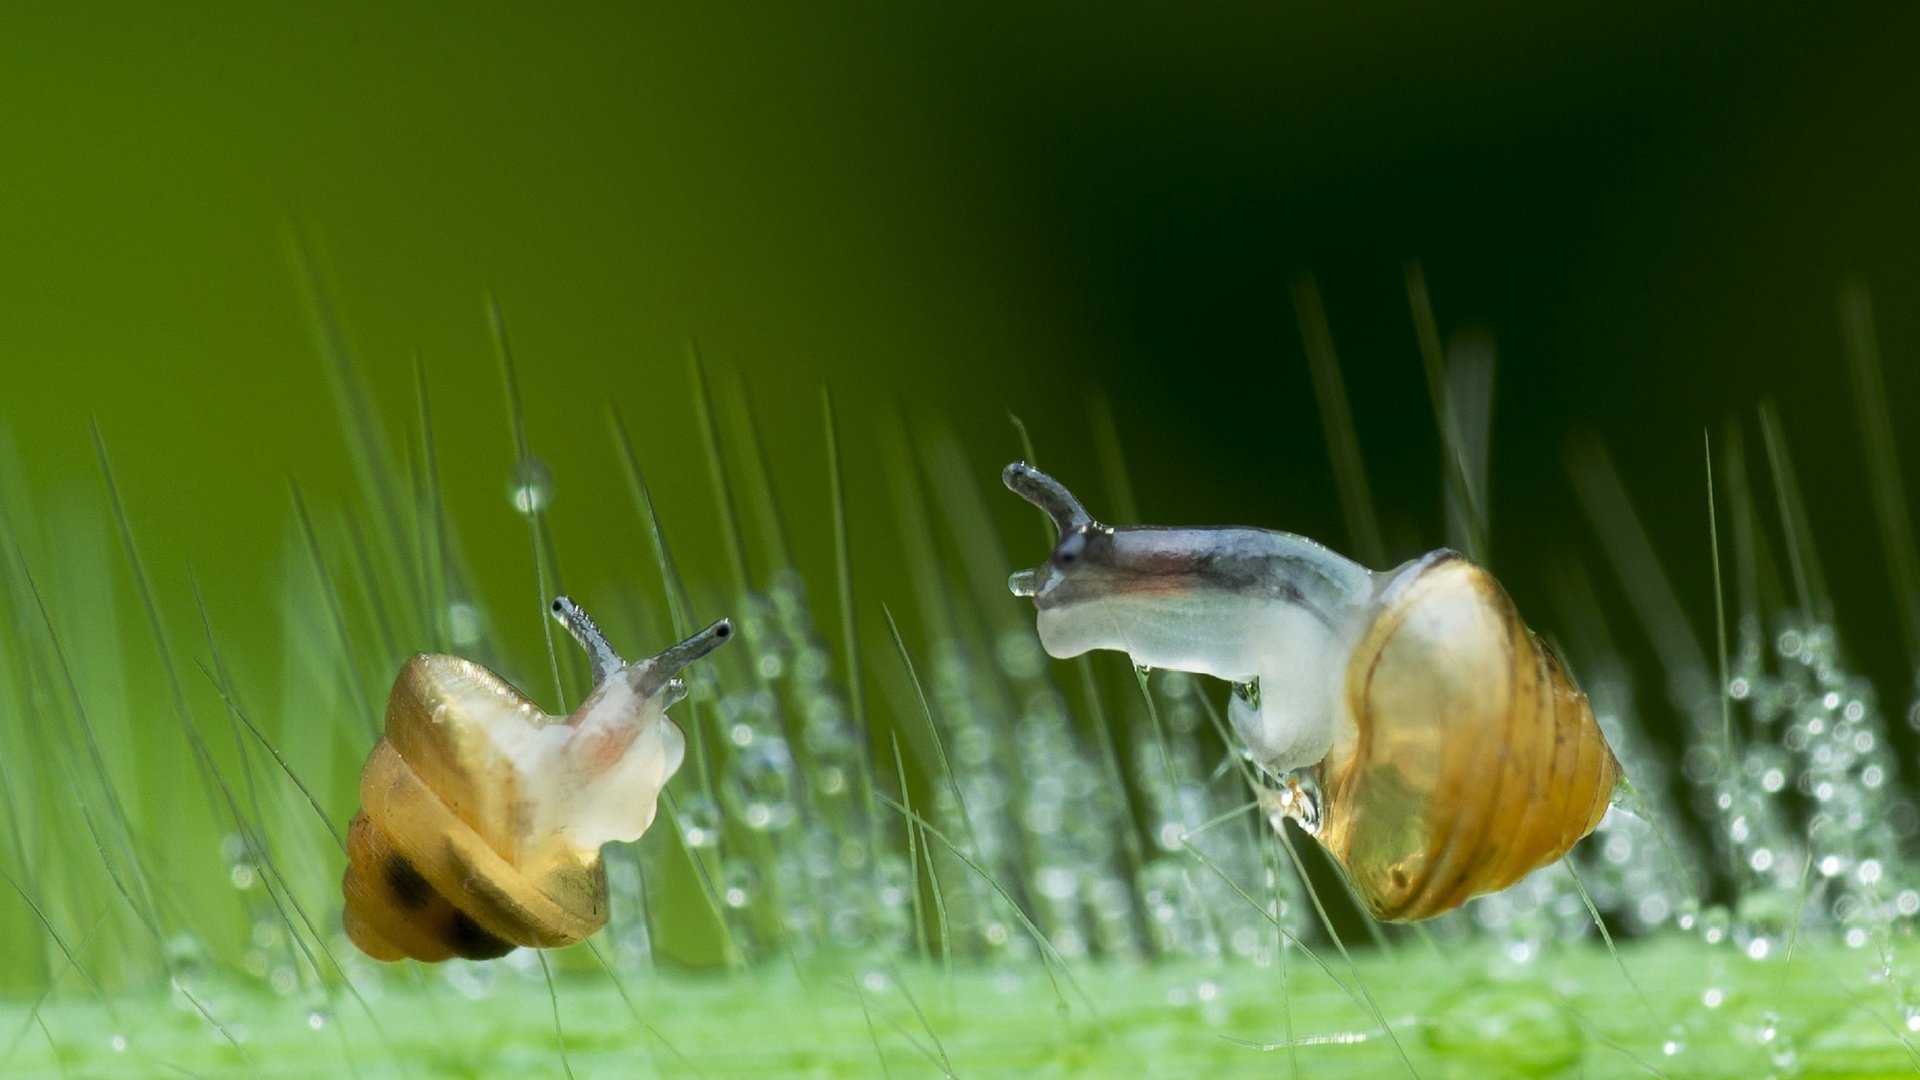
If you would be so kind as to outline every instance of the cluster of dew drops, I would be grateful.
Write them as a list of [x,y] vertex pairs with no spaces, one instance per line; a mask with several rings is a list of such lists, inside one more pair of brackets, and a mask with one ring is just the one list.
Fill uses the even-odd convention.
[[[1032,961],[1040,948],[1006,908],[1009,895],[1062,958],[1182,959],[1276,965],[1291,946],[1275,921],[1311,938],[1298,877],[1260,833],[1287,816],[1312,826],[1312,791],[1283,813],[1248,814],[1247,762],[1220,753],[1221,712],[1207,681],[1172,672],[1139,674],[1150,694],[1102,701],[1109,737],[1074,713],[1023,612],[982,612],[976,626],[933,635],[915,662],[939,738],[908,738],[902,761],[869,757],[840,668],[823,641],[801,577],[788,569],[732,604],[745,655],[692,669],[693,694],[680,720],[707,726],[708,776],[690,759],[670,790],[669,819],[687,849],[713,869],[710,898],[742,960],[864,950],[877,961],[860,982],[871,993],[893,986],[884,960],[913,955],[930,936],[960,957]],[[1593,707],[1633,786],[1570,859],[1579,877],[1551,866],[1430,926],[1439,939],[1490,941],[1513,964],[1529,965],[1553,944],[1594,934],[1587,898],[1624,934],[1681,931],[1717,947],[1700,1005],[1709,1014],[1726,1004],[1728,965],[1775,960],[1796,933],[1820,934],[1880,955],[1878,978],[1903,995],[1893,972],[1893,933],[1920,915],[1920,869],[1901,857],[1920,828],[1920,814],[1898,785],[1897,760],[1872,688],[1842,667],[1832,627],[1788,620],[1768,635],[1744,623],[1722,695],[1704,678],[1681,704],[1688,746],[1679,762],[1644,736],[1635,679],[1604,657],[1582,669]],[[312,997],[308,1023],[318,1031],[332,1020],[263,891],[247,848],[236,836],[225,843],[234,888],[254,899],[245,970],[277,993]],[[607,864],[615,916],[600,946],[616,970],[641,970],[652,961],[643,882],[664,869],[656,846],[611,848]],[[500,962],[440,964],[437,975],[463,994],[484,997],[502,979],[541,979],[538,955],[523,949]],[[542,513],[554,498],[551,473],[531,458],[514,472],[507,495],[520,514]],[[1217,1021],[1224,1015],[1221,982],[1204,977],[1169,986],[1167,1004]],[[1769,1012],[1748,1033],[1789,1074],[1797,1060],[1792,1037]],[[380,970],[336,934],[330,950],[369,997],[379,993]],[[181,938],[173,967],[182,994],[208,967],[200,950]],[[445,614],[456,644],[479,638],[480,613],[462,601]],[[1696,1021],[1674,1023],[1660,1050],[1683,1055]],[[1729,903],[1706,903],[1705,864],[1720,867]],[[925,830],[875,798],[912,801]],[[1920,1032],[1920,1003],[1900,999],[1907,1030]],[[1039,977],[1037,964],[1007,963],[1007,978]],[[900,790],[899,768],[933,779]],[[875,703],[917,717],[917,700]],[[925,902],[938,882],[939,919]],[[1920,702],[1905,717],[1920,731]]]

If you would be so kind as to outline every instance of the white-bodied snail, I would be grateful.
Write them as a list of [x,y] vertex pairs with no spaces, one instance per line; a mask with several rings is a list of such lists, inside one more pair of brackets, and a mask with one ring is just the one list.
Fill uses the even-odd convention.
[[378,960],[492,959],[520,947],[554,948],[585,939],[607,921],[607,882],[599,851],[609,841],[636,841],[653,822],[661,790],[683,761],[684,735],[663,713],[687,693],[677,674],[731,637],[731,623],[722,620],[656,656],[627,664],[580,608],[562,596],[552,611],[589,653],[595,688],[570,716],[550,716],[490,669],[449,655],[416,655],[404,665],[389,695],[384,736],[369,756],[361,782],[362,811],[351,821],[344,886],[344,928],[357,947]]
[[1007,487],[1050,515],[1061,535],[1048,563],[1010,578],[1012,592],[1034,599],[1041,644],[1057,659],[1103,648],[1124,651],[1138,664],[1206,674],[1256,688],[1232,698],[1229,720],[1256,763],[1277,776],[1306,768],[1319,794],[1314,834],[1342,866],[1374,916],[1387,921],[1432,918],[1560,858],[1600,822],[1621,773],[1588,704],[1551,648],[1524,625],[1506,593],[1488,572],[1453,551],[1439,549],[1388,572],[1374,572],[1298,535],[1252,528],[1107,527],[1093,520],[1062,484],[1022,462],[1002,474]]

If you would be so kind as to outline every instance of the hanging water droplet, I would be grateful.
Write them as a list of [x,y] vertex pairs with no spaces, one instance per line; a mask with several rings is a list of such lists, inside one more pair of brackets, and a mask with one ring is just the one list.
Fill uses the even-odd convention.
[[1047,866],[1039,869],[1035,874],[1035,886],[1040,894],[1056,901],[1063,901],[1072,897],[1076,889],[1077,878],[1073,870],[1062,866]]
[[744,860],[735,860],[729,862],[723,874],[721,894],[724,902],[730,909],[739,910],[745,908],[751,903],[758,883],[758,871],[751,863]]
[[677,819],[685,842],[690,848],[699,849],[711,848],[720,841],[720,809],[713,799],[701,793],[695,793],[679,801],[677,809]]
[[751,828],[758,830],[779,830],[793,823],[796,817],[792,791],[794,764],[791,752],[785,740],[777,735],[763,734],[737,756],[733,765],[733,778],[740,792],[743,821]]
[[553,479],[549,469],[540,458],[529,456],[522,459],[514,469],[508,487],[509,500],[514,509],[522,515],[531,515],[544,511],[551,502],[553,495]]
[[449,603],[443,615],[443,628],[452,644],[462,647],[471,646],[481,640],[483,633],[483,620],[479,608],[472,603],[462,600],[456,600]]

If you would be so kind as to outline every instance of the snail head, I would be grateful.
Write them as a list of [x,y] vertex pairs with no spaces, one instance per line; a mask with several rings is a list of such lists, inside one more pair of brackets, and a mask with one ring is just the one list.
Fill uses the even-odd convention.
[[553,615],[587,651],[596,688],[602,687],[613,677],[623,675],[634,693],[643,699],[659,698],[663,709],[684,698],[687,688],[679,673],[729,640],[734,632],[730,620],[722,619],[657,655],[629,663],[614,650],[592,619],[570,598],[563,596],[555,599],[552,606]]
[[612,649],[593,622],[570,600],[562,596],[553,603],[553,614],[588,651],[596,686],[568,719],[565,732],[550,749],[557,760],[554,766],[538,770],[546,785],[543,797],[534,801],[544,807],[551,828],[564,834],[574,847],[591,852],[607,841],[636,841],[654,819],[660,793],[684,758],[684,735],[663,712],[687,695],[686,683],[678,676],[690,665],[714,651],[733,636],[733,625],[723,618],[655,656],[627,663]]
[[1057,657],[1075,656],[1092,648],[1120,648],[1109,630],[1114,601],[1123,601],[1135,591],[1124,543],[1114,529],[1095,521],[1061,483],[1025,462],[1016,462],[1003,470],[1004,485],[1046,513],[1056,526],[1059,536],[1047,561],[1034,568],[1013,573],[1008,584],[1013,595],[1031,598],[1039,612],[1038,627],[1046,651]]
[[1010,576],[1009,590],[1034,602],[1041,645],[1055,658],[1069,658],[1096,649],[1122,650],[1138,664],[1238,678],[1252,677],[1258,645],[1316,578],[1301,569],[1326,553],[1300,538],[1254,529],[1227,527],[1174,528],[1138,525],[1115,528],[1094,520],[1062,484],[1026,463],[1014,463],[1002,473],[1006,486],[1048,514],[1059,534],[1048,561]]
[[1049,560],[1037,568],[1015,572],[1008,581],[1013,595],[1033,598],[1037,606],[1043,610],[1071,597],[1070,579],[1080,577],[1111,548],[1112,530],[1093,520],[1070,491],[1052,477],[1023,461],[1008,465],[1001,476],[1007,488],[1045,512],[1056,526],[1058,538]]

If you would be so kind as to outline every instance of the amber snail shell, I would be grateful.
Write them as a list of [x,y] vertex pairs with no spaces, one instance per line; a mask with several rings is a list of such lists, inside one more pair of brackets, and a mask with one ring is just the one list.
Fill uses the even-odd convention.
[[553,948],[584,940],[607,922],[607,882],[599,851],[604,842],[637,839],[652,822],[661,789],[681,763],[685,739],[663,711],[687,692],[675,674],[728,639],[732,626],[722,620],[658,656],[628,664],[619,658],[583,611],[564,597],[554,603],[554,613],[590,652],[596,687],[572,715],[551,716],[495,673],[472,661],[446,655],[416,655],[402,667],[387,701],[384,736],[369,756],[360,784],[361,810],[351,821],[343,883],[345,932],[362,951],[379,960],[493,959],[520,947]]
[[1317,838],[1341,864],[1374,917],[1386,921],[1424,920],[1457,907],[1473,896],[1502,889],[1560,858],[1599,824],[1622,774],[1587,701],[1549,645],[1526,627],[1505,591],[1486,569],[1443,549],[1417,560],[1390,577],[1379,599],[1379,611],[1352,652],[1345,674],[1345,716],[1329,754],[1314,768],[1322,806]]
[[[1256,765],[1286,782],[1288,795],[1272,801],[1307,826],[1342,867],[1372,915],[1388,922],[1432,918],[1562,857],[1600,823],[1622,774],[1587,701],[1551,648],[1526,627],[1505,591],[1486,570],[1453,551],[1438,550],[1387,573],[1376,573],[1302,536],[1253,528],[1108,527],[1092,519],[1062,484],[1018,462],[1003,473],[1007,486],[1049,514],[1061,534],[1048,563],[1010,579],[1012,592],[1034,599],[1042,645],[1060,659],[1097,649],[1124,650],[1136,664],[1214,675],[1250,689],[1231,700],[1228,717]],[[1302,777],[1315,791],[1300,795]]]

